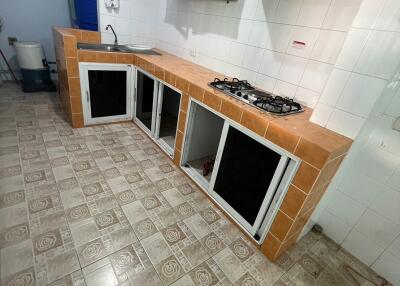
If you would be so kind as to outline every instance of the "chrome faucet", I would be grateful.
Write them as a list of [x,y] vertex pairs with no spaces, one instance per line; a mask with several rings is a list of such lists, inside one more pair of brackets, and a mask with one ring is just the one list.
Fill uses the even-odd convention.
[[106,30],[109,30],[110,27],[113,33],[115,38],[114,45],[118,45],[118,41],[117,36],[113,28],[109,23],[106,27]]

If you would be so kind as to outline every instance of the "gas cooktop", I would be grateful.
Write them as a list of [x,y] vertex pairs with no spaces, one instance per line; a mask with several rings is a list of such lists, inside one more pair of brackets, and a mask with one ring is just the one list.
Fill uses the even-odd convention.
[[254,106],[262,110],[273,114],[280,115],[287,115],[302,112],[304,111],[303,107],[298,103],[291,99],[287,97],[275,96],[271,94],[257,89],[252,86],[245,80],[240,80],[236,78],[229,80],[226,77],[222,80],[215,78],[215,80],[208,85],[218,90],[223,92],[228,95],[238,99],[252,106]]

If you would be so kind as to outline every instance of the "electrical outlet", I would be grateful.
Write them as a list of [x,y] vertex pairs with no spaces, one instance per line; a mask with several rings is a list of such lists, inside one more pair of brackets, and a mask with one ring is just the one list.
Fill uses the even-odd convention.
[[196,57],[196,49],[194,48],[190,50],[190,56],[195,57]]
[[18,41],[16,37],[8,37],[8,44],[11,46],[15,45],[13,44]]

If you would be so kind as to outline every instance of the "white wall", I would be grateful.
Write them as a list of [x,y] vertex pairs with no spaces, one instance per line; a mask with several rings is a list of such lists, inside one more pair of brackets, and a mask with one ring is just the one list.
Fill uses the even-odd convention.
[[[363,0],[360,8],[353,22],[341,52],[312,116],[311,121],[354,139],[372,112],[372,108],[381,94],[388,81],[393,75],[400,60],[400,0]],[[381,112],[378,105],[375,114]]]
[[137,43],[155,46],[157,42],[156,37],[157,34],[158,0],[148,0],[144,1],[140,0],[120,0],[120,9],[113,9],[105,8],[103,0],[98,0],[99,24],[99,29],[102,34],[102,41],[108,43],[114,43],[114,37],[111,31],[106,31],[105,28],[109,23],[114,27],[117,34],[119,43],[123,44],[132,43]]
[[[327,0],[284,0],[278,1],[244,0],[232,1],[228,4],[222,0],[176,0],[126,1],[122,0],[119,11],[107,11],[100,2],[101,26],[111,23],[115,25],[122,41],[139,41],[153,44],[160,48],[197,63],[220,72],[245,79],[268,91],[295,98],[312,108],[316,105],[335,63],[346,37],[346,33],[358,9],[360,0],[335,1]],[[294,40],[306,42],[306,46],[302,48],[292,44]],[[110,34],[103,31],[103,40],[110,41]],[[197,55],[194,57],[189,55],[193,52]]]
[[[331,0],[288,0],[274,1],[244,0],[232,1],[228,4],[220,0],[208,1],[196,0],[192,1],[182,0],[159,0],[160,20],[158,30],[159,47],[195,62],[228,75],[246,79],[257,86],[277,94],[295,98],[299,101],[311,107],[315,106],[329,76],[346,36],[346,32],[358,8],[359,0],[351,1],[344,25],[337,25],[335,20],[338,10],[337,4],[331,5]],[[293,46],[293,41],[306,42],[306,47]],[[196,57],[190,56],[190,51],[195,51]]]
[[[14,68],[17,68],[14,48],[8,45],[8,37],[17,37],[19,41],[37,41],[43,44],[46,56],[49,61],[55,61],[52,32],[52,26],[57,26],[70,27],[70,22],[69,9],[67,0],[34,0],[14,0],[10,1],[0,1],[0,16],[4,22],[3,30],[0,34],[0,47],[5,54],[7,59],[11,62]],[[4,68],[2,59],[0,66]]]
[[400,285],[400,223],[400,132],[391,129],[395,118],[400,117],[400,83],[398,77],[394,77],[388,84],[375,106],[384,106],[384,111],[377,115],[371,116],[367,121],[329,189],[311,219],[310,226],[315,223],[322,225],[326,234],[366,264],[391,281],[394,285]]

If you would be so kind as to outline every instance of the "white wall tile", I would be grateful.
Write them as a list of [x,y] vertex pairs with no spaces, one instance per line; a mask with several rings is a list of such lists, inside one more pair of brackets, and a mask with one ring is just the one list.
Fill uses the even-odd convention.
[[264,21],[273,21],[274,19],[275,12],[279,2],[279,0],[259,0],[259,1],[254,18],[254,19]]
[[311,53],[311,57],[312,59],[332,64],[335,64],[337,58],[343,46],[347,34],[344,32],[335,31],[327,30],[321,30],[315,45]]
[[[400,93],[400,89],[399,89],[396,95],[394,95],[390,103],[385,110],[385,114],[386,114],[393,117],[398,117],[400,114]],[[398,85],[400,84],[399,82]]]
[[398,19],[400,18],[400,1],[396,0],[386,0],[383,8],[375,23],[374,28],[374,29],[390,31],[400,31],[400,23]]
[[244,0],[242,1],[243,5],[241,13],[241,18],[246,19],[253,19],[257,9],[258,3],[260,1],[256,0]]
[[382,184],[369,178],[369,177],[364,174],[359,172],[353,168],[348,168],[348,173],[352,175],[344,176],[341,182],[339,187],[342,192],[365,206],[369,206],[373,200],[379,192],[382,187]]
[[273,21],[280,23],[291,24],[295,24],[297,20],[301,6],[302,1],[300,0],[280,0],[273,17]]
[[380,12],[383,7],[385,0],[363,0],[357,14],[354,19],[352,25],[354,27],[365,28],[367,29],[372,28],[376,20],[376,19]]
[[320,94],[316,92],[306,88],[298,87],[294,99],[301,104],[305,106],[310,106],[308,107],[314,108],[316,105],[318,101],[319,97]]
[[338,109],[335,109],[330,117],[326,126],[327,128],[344,135],[350,138],[354,139],[360,131],[366,120],[364,118],[356,116],[352,114],[342,111]]
[[286,52],[287,49],[290,41],[291,36],[292,26],[280,24],[272,23],[268,23],[268,35],[266,38],[266,46],[265,46],[267,49],[279,52]]
[[131,28],[132,24],[129,18],[126,18],[116,17],[114,21],[115,21],[114,24],[115,24],[114,28],[116,32],[116,33],[124,35],[130,35]]
[[381,93],[386,84],[385,80],[375,78],[357,74],[352,74],[349,79],[342,93],[338,102],[337,107],[343,110],[356,115],[366,118],[369,114]]
[[249,46],[247,46],[243,62],[243,67],[250,70],[254,71],[258,71],[260,66],[264,50],[263,49]]
[[293,98],[295,95],[295,91],[296,93],[297,86],[289,83],[278,80],[277,79],[273,92],[274,94],[279,95],[285,97]]
[[317,61],[310,60],[307,64],[302,78],[299,86],[315,91],[319,94],[321,93],[324,87],[333,68],[333,66],[329,64],[322,63]]
[[396,191],[384,186],[381,186],[379,194],[375,196],[375,197],[370,206],[371,209],[377,213],[383,216],[394,223],[400,223],[400,192]]
[[239,43],[232,43],[230,49],[228,60],[228,62],[238,66],[241,66],[243,61],[247,46],[243,44]]
[[247,44],[249,40],[250,32],[251,34],[252,25],[253,21],[241,19],[238,27],[236,39],[232,39],[235,40],[241,43]]
[[267,44],[269,34],[268,31],[268,23],[263,21],[254,21],[252,25],[252,26],[248,42],[249,44],[250,45],[258,47],[265,48]]
[[284,58],[284,54],[279,53],[268,50],[265,50],[263,56],[259,72],[262,74],[267,75],[271,77],[277,77],[282,65]]
[[318,223],[322,226],[324,230],[324,234],[326,235],[337,243],[340,244],[342,243],[351,230],[351,226],[347,225],[343,220],[334,215],[328,211],[325,211],[319,218]]
[[[120,3],[119,8],[114,10],[114,12],[115,16],[127,18],[131,18],[131,12],[132,8],[131,5],[131,1],[123,0],[121,0]],[[102,6],[106,6],[104,5],[99,5]]]
[[382,78],[388,79],[392,77],[400,61],[400,57],[398,56],[400,53],[400,35],[394,32],[372,31],[370,35],[365,48],[362,53],[356,66],[355,71],[361,73]]
[[395,256],[400,259],[400,236],[398,236],[391,244],[388,248],[387,251],[388,251]]
[[322,126],[326,126],[331,115],[334,109],[333,108],[322,103],[318,103],[315,108],[310,119],[310,121]]
[[[382,92],[382,93],[379,99],[371,111],[370,116],[371,117],[377,117],[383,114],[385,114],[389,116],[395,117],[397,116],[389,113],[388,112],[389,108],[392,108],[397,109],[395,110],[400,110],[400,102],[398,103],[396,108],[396,103],[393,99],[395,98],[397,93],[399,92],[400,82],[397,80],[390,79]],[[393,105],[395,106],[391,107],[391,104],[395,104]]]
[[358,231],[353,229],[349,235],[346,238],[342,245],[344,248],[350,252],[364,263],[367,265],[371,265],[379,256],[383,252],[383,248],[377,245],[371,241]]
[[224,61],[228,61],[230,49],[231,47],[231,41],[226,40],[222,39],[215,39],[215,45],[213,48],[215,58]]
[[383,248],[387,248],[391,243],[400,233],[400,226],[396,224],[392,221],[375,212],[368,209],[362,216],[355,227],[355,229],[367,237],[373,242]]
[[256,86],[268,92],[270,92],[272,93],[275,87],[276,81],[277,81],[275,78],[267,76],[260,74],[258,74],[256,80]]
[[345,0],[333,0],[329,9],[326,17],[323,24],[323,28],[344,31],[348,31],[359,8],[361,0],[351,0],[353,1]]
[[279,79],[296,85],[299,84],[299,83],[304,72],[307,61],[306,59],[289,55],[286,55],[283,61],[283,63],[278,76]]
[[383,115],[380,119],[379,123],[377,127],[372,133],[370,137],[369,144],[388,152],[392,153],[400,158],[400,135],[399,131],[393,130],[392,127],[395,119],[389,116]]
[[394,285],[400,285],[400,273],[399,268],[400,262],[400,258],[396,257],[390,253],[389,252],[385,252],[382,256],[380,256],[376,262],[372,265],[372,269],[379,273],[387,279]]
[[332,0],[303,0],[302,6],[300,12],[297,22],[298,25],[320,28],[321,27]]
[[360,153],[357,157],[355,168],[377,182],[386,183],[392,175],[394,170],[399,166],[399,158],[390,153],[378,148],[367,145],[363,147]]
[[338,218],[342,219],[347,225],[354,225],[362,215],[365,210],[365,206],[364,206],[355,200],[345,195],[336,189],[331,199],[326,208],[330,212],[335,214]]
[[350,72],[345,71],[338,69],[333,69],[332,73],[331,73],[323,92],[320,99],[320,102],[331,106],[336,106],[336,105],[341,94],[344,88],[345,87],[350,76]]
[[397,191],[400,192],[400,163],[399,165],[393,173],[388,179],[387,182],[388,186],[392,188],[392,189]]
[[252,70],[247,69],[245,68],[241,68],[240,73],[240,74],[239,78],[246,79],[250,84],[254,85],[256,81],[257,77],[257,73]]
[[341,68],[349,71],[353,70],[356,64],[359,57],[362,52],[366,42],[369,34],[368,30],[355,29],[351,29],[348,33],[342,49],[339,55],[335,64],[335,67]]
[[[294,27],[291,32],[291,35],[287,51],[288,55],[289,54],[306,58],[310,55],[313,49],[319,33],[319,30],[317,29],[305,27]],[[297,41],[304,42],[306,46],[300,46],[296,45],[292,42]]]

